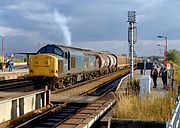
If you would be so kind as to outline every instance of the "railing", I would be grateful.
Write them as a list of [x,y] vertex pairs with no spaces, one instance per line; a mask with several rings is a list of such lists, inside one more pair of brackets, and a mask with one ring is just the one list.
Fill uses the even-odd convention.
[[174,109],[172,113],[172,117],[171,121],[166,123],[166,128],[180,128],[180,96],[178,96],[176,100],[176,106],[175,111]]

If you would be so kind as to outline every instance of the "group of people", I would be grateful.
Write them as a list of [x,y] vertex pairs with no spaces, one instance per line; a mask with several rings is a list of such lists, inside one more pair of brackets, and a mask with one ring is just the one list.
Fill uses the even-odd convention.
[[154,84],[154,87],[152,88],[156,88],[157,86],[157,80],[158,76],[162,78],[162,82],[163,82],[164,89],[167,89],[167,69],[165,67],[161,67],[160,71],[158,73],[157,67],[155,67],[151,70],[151,74],[150,75],[153,80]]

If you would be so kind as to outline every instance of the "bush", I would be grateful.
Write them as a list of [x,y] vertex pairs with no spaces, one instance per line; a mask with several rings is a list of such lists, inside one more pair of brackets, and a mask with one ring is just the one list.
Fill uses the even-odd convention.
[[173,64],[174,74],[174,78],[175,82],[180,83],[180,76],[179,78],[180,74],[180,66],[179,66],[174,63]]
[[170,50],[168,53],[168,60],[171,61],[180,66],[180,52],[178,50],[172,49],[174,50]]
[[[131,85],[131,81],[128,81],[127,86],[128,84],[128,89],[132,89],[132,91],[129,92],[133,92],[131,93],[138,95],[140,90],[140,83],[139,79],[135,79],[135,77],[132,81],[132,83]],[[132,88],[130,87],[132,86]]]

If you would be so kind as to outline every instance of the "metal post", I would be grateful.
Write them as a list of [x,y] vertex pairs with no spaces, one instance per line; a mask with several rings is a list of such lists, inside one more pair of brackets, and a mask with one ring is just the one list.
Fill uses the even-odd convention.
[[2,73],[4,70],[4,34],[2,34]]
[[131,33],[131,37],[130,50],[130,81],[132,85],[133,79],[133,69],[134,71],[133,64],[133,56],[134,48],[133,50],[134,46],[133,48],[133,42],[134,38],[133,40],[134,36],[134,32],[133,27],[134,27],[134,23],[130,22]]
[[46,94],[45,92],[46,96],[45,95],[46,103],[45,101],[46,105],[50,104],[50,97],[51,93],[49,89],[48,90],[48,86],[45,86],[45,90]]
[[[166,78],[167,82],[167,87],[169,85],[168,74],[168,64],[167,66],[168,62],[168,53],[167,46],[168,42],[167,41],[167,37],[165,36],[157,36],[157,38],[164,38],[165,40],[164,53],[164,65],[167,71],[167,74]],[[157,45],[160,46],[162,45]]]
[[129,26],[130,25],[128,29],[128,40],[130,48],[129,47],[130,53],[129,52],[130,62],[130,81],[131,85],[130,85],[132,89],[133,77],[134,66],[133,68],[134,65],[133,62],[134,64],[133,60],[134,48],[134,43],[135,43],[137,39],[136,35],[137,33],[136,29],[137,30],[135,25],[134,25],[136,22],[135,17],[136,19],[135,11],[128,11],[128,21],[126,22],[129,22]]
[[174,88],[174,70],[172,66],[172,74],[170,75],[172,75],[171,79],[172,81],[171,85],[172,89],[173,92]]
[[144,74],[145,76],[146,66],[146,60],[144,60]]
[[167,44],[167,37],[163,37],[165,38],[165,44],[166,42],[165,47],[165,53],[164,58],[165,56],[164,60],[164,64],[167,70],[167,63],[168,57]]
[[168,65],[168,56],[167,43],[167,37],[163,37],[165,38],[165,44],[166,42],[165,47],[165,66],[167,70],[167,87],[169,87],[169,83],[168,74],[169,76],[168,70],[169,72]]

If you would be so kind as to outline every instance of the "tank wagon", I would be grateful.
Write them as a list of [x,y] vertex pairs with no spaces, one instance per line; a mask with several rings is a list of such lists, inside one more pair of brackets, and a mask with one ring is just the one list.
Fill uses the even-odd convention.
[[88,80],[101,75],[105,75],[118,70],[129,67],[129,58],[126,56],[122,56],[113,54],[109,52],[99,52],[87,49],[84,49],[64,46],[60,45],[48,44],[40,49],[37,53],[37,54],[30,57],[29,62],[29,74],[32,79],[37,83],[40,83],[37,86],[47,85],[48,83],[49,88],[53,89],[56,88],[60,88],[82,81]]

